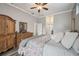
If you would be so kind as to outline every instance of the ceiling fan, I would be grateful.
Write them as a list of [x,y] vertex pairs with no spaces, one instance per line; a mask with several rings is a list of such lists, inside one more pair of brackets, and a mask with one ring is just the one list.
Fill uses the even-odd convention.
[[29,8],[32,9],[37,9],[38,10],[38,14],[39,13],[41,9],[48,10],[47,5],[47,3],[35,3],[33,7]]

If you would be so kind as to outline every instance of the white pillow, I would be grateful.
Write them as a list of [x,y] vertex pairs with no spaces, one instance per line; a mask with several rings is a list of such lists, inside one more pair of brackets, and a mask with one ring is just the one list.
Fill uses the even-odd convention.
[[79,52],[79,36],[75,42],[74,43],[73,48],[78,54]]
[[68,49],[71,48],[78,35],[78,33],[74,32],[66,32],[66,33],[62,41],[61,42],[64,47]]
[[60,32],[56,33],[55,32],[52,36],[51,34],[51,39],[58,43],[59,42],[62,40],[64,36],[64,32]]

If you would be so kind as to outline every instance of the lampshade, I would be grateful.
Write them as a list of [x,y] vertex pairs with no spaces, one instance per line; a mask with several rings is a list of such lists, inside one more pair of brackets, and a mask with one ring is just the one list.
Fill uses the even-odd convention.
[[46,16],[46,24],[52,25],[54,20],[54,16]]

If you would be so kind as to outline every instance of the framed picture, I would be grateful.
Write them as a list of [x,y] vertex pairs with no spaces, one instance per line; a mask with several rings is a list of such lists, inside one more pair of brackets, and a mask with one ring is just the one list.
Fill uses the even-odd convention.
[[19,31],[20,33],[27,32],[27,23],[23,22],[19,22]]

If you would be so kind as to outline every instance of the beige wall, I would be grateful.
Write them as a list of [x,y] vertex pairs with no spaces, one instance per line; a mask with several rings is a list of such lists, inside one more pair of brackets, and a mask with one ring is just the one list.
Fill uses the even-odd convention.
[[71,29],[71,12],[69,12],[60,14],[54,16],[54,23],[53,28],[54,32],[61,32],[70,31]]
[[77,4],[76,7],[76,12],[75,23],[75,28],[79,33],[79,4]]
[[76,15],[75,25],[75,29],[79,32],[79,14]]
[[[53,25],[50,27],[53,27],[53,31],[56,32],[61,32],[70,31],[71,29],[71,12],[67,12],[65,13],[54,15],[53,14],[54,18]],[[44,16],[42,19],[41,17],[39,22],[43,23],[43,33],[46,33],[46,29],[45,26],[46,28],[46,24],[45,21],[46,23],[46,18]],[[48,31],[49,31],[49,30],[48,29]]]

